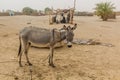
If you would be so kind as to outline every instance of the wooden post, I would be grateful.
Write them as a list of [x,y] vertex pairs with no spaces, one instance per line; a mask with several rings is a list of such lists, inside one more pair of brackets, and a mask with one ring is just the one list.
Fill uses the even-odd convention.
[[50,15],[50,10],[49,13],[49,24],[51,24]]
[[74,9],[75,11],[76,4],[76,0],[74,0]]
[[76,5],[76,0],[74,0],[74,7],[70,9],[70,22],[68,23],[73,24],[74,13]]
[[74,0],[74,7],[72,11],[72,19],[71,23],[73,24],[74,13],[76,6],[76,0]]
[[49,11],[49,24],[53,24],[52,16],[53,14],[53,8],[52,11]]
[[73,23],[72,14],[72,10],[70,8],[70,19],[69,23],[72,24]]

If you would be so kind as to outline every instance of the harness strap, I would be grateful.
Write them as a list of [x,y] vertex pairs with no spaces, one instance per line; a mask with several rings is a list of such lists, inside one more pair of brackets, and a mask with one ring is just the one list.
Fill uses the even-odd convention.
[[63,37],[62,30],[58,30],[60,31],[60,41],[64,40],[66,37],[64,35]]

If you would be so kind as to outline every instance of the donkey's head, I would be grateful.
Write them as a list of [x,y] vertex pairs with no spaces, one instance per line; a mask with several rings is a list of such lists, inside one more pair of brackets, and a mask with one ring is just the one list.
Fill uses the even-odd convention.
[[69,26],[67,27],[64,25],[62,29],[63,29],[67,32],[65,32],[65,36],[67,43],[67,45],[69,48],[72,47],[72,43],[74,36],[74,35],[73,31],[77,28],[77,24],[76,24],[72,27]]

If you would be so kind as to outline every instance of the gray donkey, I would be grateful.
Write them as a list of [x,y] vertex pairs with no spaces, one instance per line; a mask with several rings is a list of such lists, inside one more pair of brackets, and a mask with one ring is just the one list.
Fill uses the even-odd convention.
[[[39,28],[35,27],[26,27],[22,30],[20,31],[19,38],[20,43],[19,48],[18,57],[19,55],[19,66],[23,67],[22,66],[21,61],[22,54],[24,51],[24,53],[26,57],[27,63],[30,65],[32,65],[29,60],[28,55],[28,50],[32,43],[33,44],[41,45],[45,45],[49,46],[51,53],[49,55],[49,61],[48,61],[50,66],[55,67],[53,62],[53,58],[54,48],[55,44],[62,41],[66,39],[67,43],[67,45],[69,48],[72,47],[72,42],[74,35],[73,31],[76,29],[77,25],[76,23],[73,27],[68,26],[67,28],[64,24],[63,28],[59,29],[61,30],[54,29],[50,30],[50,29]],[[22,49],[23,46],[23,50]]]

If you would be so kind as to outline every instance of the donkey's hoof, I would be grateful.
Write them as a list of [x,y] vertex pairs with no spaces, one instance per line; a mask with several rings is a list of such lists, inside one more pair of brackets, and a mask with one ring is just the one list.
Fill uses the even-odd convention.
[[57,66],[53,65],[51,66],[54,68]]
[[21,65],[20,63],[19,67],[23,67],[22,63]]
[[28,63],[29,66],[32,66],[32,63]]
[[53,64],[50,64],[48,65],[54,68],[57,67]]

